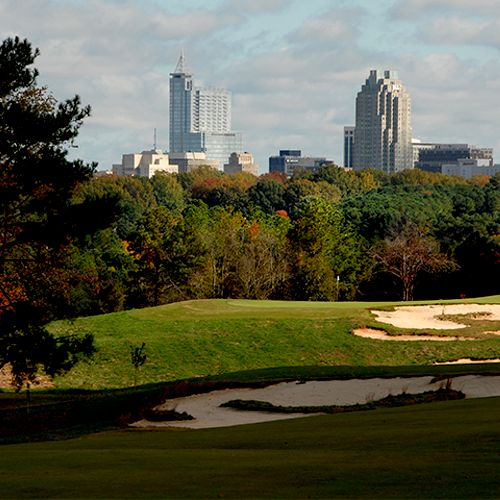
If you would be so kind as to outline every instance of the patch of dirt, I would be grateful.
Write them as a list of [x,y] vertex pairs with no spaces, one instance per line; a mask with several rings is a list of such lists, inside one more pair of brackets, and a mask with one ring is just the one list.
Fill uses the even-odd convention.
[[385,332],[386,331],[369,328],[361,328],[353,330],[353,334],[360,337],[387,341],[453,341],[465,341],[478,340],[478,339],[470,337],[449,336],[429,335],[421,335],[417,334],[411,335],[390,335]]
[[[0,369],[0,389],[12,389],[14,388],[11,383],[12,377],[11,367],[9,363]],[[31,385],[31,389],[44,388],[50,388],[54,387],[54,383],[47,375],[41,375],[36,377],[35,381]]]

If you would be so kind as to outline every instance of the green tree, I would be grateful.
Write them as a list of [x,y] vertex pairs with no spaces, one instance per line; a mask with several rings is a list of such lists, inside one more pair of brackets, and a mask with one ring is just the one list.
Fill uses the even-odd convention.
[[268,216],[262,215],[261,217],[251,220],[243,220],[239,231],[240,237],[235,240],[237,244],[233,250],[234,266],[231,282],[232,286],[231,296],[252,299],[282,298],[284,292],[288,285],[289,273],[289,249],[286,236],[290,226],[289,220],[278,215]]
[[157,205],[165,207],[171,211],[180,212],[185,208],[186,202],[185,198],[186,194],[180,183],[179,183],[175,174],[158,173],[152,177],[150,182],[152,186]]
[[58,104],[46,88],[37,86],[38,71],[31,66],[39,53],[37,49],[33,50],[29,41],[7,38],[0,46],[0,367],[10,362],[15,381],[19,385],[22,380],[32,379],[39,368],[51,375],[67,370],[84,355],[92,352],[92,336],[57,338],[48,333],[43,324],[54,317],[52,297],[41,287],[34,288],[33,283],[51,283],[59,273],[64,247],[72,236],[81,233],[82,227],[89,228],[81,214],[90,208],[73,204],[72,196],[78,185],[90,178],[94,169],[78,160],[67,160],[67,149],[76,137],[83,120],[90,112],[90,107],[81,107],[78,96]]
[[246,207],[247,203],[247,191],[256,181],[256,177],[248,173],[224,174],[220,173],[216,176],[206,177],[199,177],[194,179],[191,188],[191,195],[193,199],[201,200],[210,207],[218,206],[225,207],[230,207],[240,211]]
[[204,250],[204,266],[196,276],[192,284],[198,295],[213,298],[223,298],[231,296],[232,290],[232,281],[234,277],[235,262],[236,256],[240,249],[243,236],[242,229],[246,221],[242,215],[220,207],[215,207],[207,212],[204,217],[199,219],[201,223],[198,227],[199,237]]
[[289,234],[291,245],[295,253],[293,273],[293,283],[294,297],[298,299],[315,300],[332,300],[340,297],[351,298],[355,295],[361,282],[369,277],[371,266],[364,251],[365,244],[363,240],[344,219],[343,215],[339,208],[327,203],[324,199],[312,196],[304,199],[300,207],[298,216],[293,223],[293,227]]
[[154,185],[148,179],[140,177],[102,177],[93,179],[89,182],[79,187],[76,199],[81,202],[86,202],[98,199],[108,199],[113,201],[113,226],[118,236],[122,239],[126,240],[132,235],[143,216],[147,211],[157,206],[157,202],[155,198]]
[[154,306],[176,300],[184,300],[190,296],[190,291],[187,285],[191,274],[195,272],[200,263],[201,253],[193,229],[185,224],[181,215],[174,215],[164,207],[157,207],[146,213],[129,245],[128,250],[135,260],[135,269],[130,273],[131,281],[131,292],[129,298],[130,304],[134,306]]
[[323,180],[315,182],[301,177],[296,178],[295,175],[287,185],[284,196],[287,206],[287,211],[292,217],[296,214],[301,202],[308,196],[316,196],[324,199],[329,203],[338,203],[341,198],[341,193],[338,187]]
[[359,172],[355,171],[351,171],[334,165],[326,165],[319,168],[312,178],[317,182],[323,181],[337,187],[340,191],[343,197],[349,196],[354,194],[367,192],[378,187],[379,183],[375,176],[374,172],[368,170]]
[[276,179],[270,175],[266,176],[262,176],[257,183],[250,188],[248,192],[249,201],[261,209],[264,213],[273,214],[278,210],[282,210],[286,208],[284,180]]
[[139,370],[145,363],[147,359],[147,355],[145,351],[145,347],[146,345],[144,341],[140,346],[132,347],[130,348],[131,362],[134,368],[134,386],[138,385],[137,384],[138,374]]

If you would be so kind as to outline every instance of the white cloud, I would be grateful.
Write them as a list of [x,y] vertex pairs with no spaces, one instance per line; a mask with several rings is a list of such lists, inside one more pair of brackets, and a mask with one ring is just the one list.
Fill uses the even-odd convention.
[[226,1],[219,10],[222,11],[234,11],[240,14],[249,13],[249,14],[262,13],[273,13],[282,10],[289,5],[289,0],[226,0]]
[[500,91],[500,68],[488,62],[481,64],[471,60],[464,61],[452,54],[432,53],[422,58],[410,57],[401,60],[401,74],[404,74],[404,82],[411,92],[412,100],[412,116],[414,136],[426,141],[471,143],[486,147],[494,147],[498,153],[500,146],[500,142],[496,134],[500,104],[495,97]]
[[500,20],[496,19],[490,20],[483,20],[452,16],[454,17],[439,18],[423,26],[421,30],[421,34],[425,40],[433,43],[452,44],[469,44],[490,46],[500,48]]
[[291,35],[291,38],[300,43],[318,43],[328,42],[342,44],[353,40],[355,36],[355,31],[351,25],[347,24],[341,19],[337,19],[334,17],[326,18],[317,18],[308,20],[297,32]]
[[296,43],[302,43],[308,45],[313,45],[321,50],[325,47],[321,44],[327,43],[331,44],[342,45],[353,43],[359,34],[360,19],[367,14],[365,10],[360,8],[336,8],[325,12],[320,16],[308,19],[303,24],[299,29],[289,35],[289,40]]
[[500,15],[500,4],[495,0],[397,0],[389,11],[392,17],[401,19],[414,20],[416,16],[422,16],[428,19],[435,14],[445,10],[450,11],[458,11],[467,12],[473,15]]
[[159,38],[172,40],[184,37],[200,37],[224,28],[235,27],[241,22],[241,17],[233,14],[227,14],[223,15],[208,11],[200,11],[202,10],[179,16],[174,16],[162,14],[156,16],[144,27],[147,31],[146,35],[152,35]]

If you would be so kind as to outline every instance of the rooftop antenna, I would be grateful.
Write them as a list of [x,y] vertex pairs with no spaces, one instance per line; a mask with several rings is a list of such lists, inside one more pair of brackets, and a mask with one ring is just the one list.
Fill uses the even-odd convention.
[[154,128],[154,138],[153,149],[156,150],[157,148],[157,130],[158,129]]

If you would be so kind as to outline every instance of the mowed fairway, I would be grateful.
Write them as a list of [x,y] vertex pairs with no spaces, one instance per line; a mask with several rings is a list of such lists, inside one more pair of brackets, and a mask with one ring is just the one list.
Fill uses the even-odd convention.
[[[140,369],[139,384],[227,373],[245,370],[291,366],[377,366],[430,365],[434,362],[468,357],[475,358],[500,358],[500,336],[479,333],[487,329],[500,329],[500,322],[476,321],[481,328],[473,325],[460,330],[431,332],[435,334],[479,337],[479,340],[448,342],[390,342],[356,337],[351,332],[356,327],[373,326],[394,333],[414,333],[377,322],[369,310],[374,308],[391,307],[401,303],[371,303],[349,302],[341,303],[222,300],[200,300],[84,318],[69,322],[57,322],[50,326],[57,333],[89,332],[94,334],[98,351],[92,363],[79,365],[67,375],[56,379],[56,385],[61,388],[79,387],[96,389],[129,386],[133,384],[134,376],[130,360],[130,347],[146,343],[147,363]],[[500,296],[463,301],[471,303],[500,303]]]
[[218,429],[172,431],[116,431],[92,435],[75,440],[2,446],[0,456],[0,497],[5,498],[311,498],[353,497],[374,498],[498,498],[500,494],[500,427],[497,422],[500,411],[500,398],[448,402],[386,410],[305,418],[296,420]]

